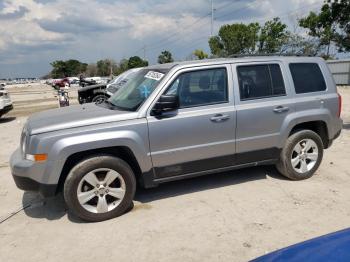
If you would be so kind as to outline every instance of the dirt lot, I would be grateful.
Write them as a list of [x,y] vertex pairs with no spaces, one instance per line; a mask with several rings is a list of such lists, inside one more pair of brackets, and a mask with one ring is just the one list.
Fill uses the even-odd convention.
[[326,151],[322,165],[314,177],[306,181],[294,182],[284,179],[271,167],[260,167],[165,184],[157,188],[148,190],[138,190],[134,210],[116,219],[99,223],[85,223],[67,213],[61,196],[44,201],[32,193],[24,193],[17,189],[11,177],[8,161],[11,152],[18,146],[21,129],[28,114],[48,108],[57,106],[52,89],[42,86],[35,86],[26,88],[14,88],[10,90],[16,109],[6,118],[0,120],[0,138],[1,142],[0,161],[0,217],[3,218],[23,207],[28,207],[0,224],[0,261],[100,261],[168,261],[245,261],[291,244],[349,227],[350,221],[350,171],[349,167],[350,153],[350,89],[340,88],[344,103],[343,110],[344,128],[340,138]]

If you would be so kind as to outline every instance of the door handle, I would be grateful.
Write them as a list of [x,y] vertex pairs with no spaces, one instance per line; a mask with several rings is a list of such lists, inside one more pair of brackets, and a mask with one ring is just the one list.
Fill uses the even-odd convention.
[[210,118],[210,121],[215,122],[222,122],[229,119],[230,117],[229,115],[217,114]]
[[272,110],[276,113],[281,113],[289,111],[289,108],[287,107],[282,106],[278,106],[276,107]]

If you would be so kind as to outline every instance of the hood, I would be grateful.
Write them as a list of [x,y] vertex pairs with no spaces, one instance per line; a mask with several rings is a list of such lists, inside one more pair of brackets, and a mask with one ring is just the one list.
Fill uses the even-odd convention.
[[34,114],[28,118],[27,125],[27,131],[29,135],[33,135],[43,133],[61,130],[71,128],[100,124],[133,119],[137,118],[138,113],[136,112],[113,110],[99,106],[93,103],[89,103],[82,105],[77,105],[55,109],[49,110]]
[[90,85],[83,87],[79,89],[78,88],[78,93],[87,91],[88,90],[100,88],[106,88],[106,84],[96,84],[94,85]]

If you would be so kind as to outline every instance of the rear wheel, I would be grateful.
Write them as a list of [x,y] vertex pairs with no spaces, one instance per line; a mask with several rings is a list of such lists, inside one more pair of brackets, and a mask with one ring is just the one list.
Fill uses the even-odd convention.
[[293,180],[300,180],[310,178],[315,172],[318,168],[322,160],[323,154],[323,144],[321,139],[318,134],[310,130],[303,130],[295,133],[288,138],[286,144],[281,153],[280,160],[276,166],[279,172],[283,175]]
[[81,162],[74,167],[69,174],[65,182],[64,189],[64,197],[67,205],[72,213],[84,220],[93,222],[105,220],[119,216],[126,212],[132,203],[136,188],[136,181],[132,170],[126,162],[118,158],[110,156],[96,156],[87,159]]

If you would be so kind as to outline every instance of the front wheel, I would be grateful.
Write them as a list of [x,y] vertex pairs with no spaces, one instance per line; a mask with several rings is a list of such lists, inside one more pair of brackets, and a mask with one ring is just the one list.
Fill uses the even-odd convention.
[[79,163],[72,169],[67,178],[64,185],[64,199],[70,211],[80,218],[87,221],[94,222],[110,219],[121,215],[126,212],[132,203],[136,188],[136,181],[133,171],[127,163],[121,159],[115,157],[102,155],[104,156],[99,156],[91,157]]
[[303,130],[295,133],[288,138],[286,143],[281,153],[280,159],[276,166],[279,172],[283,175],[293,180],[301,180],[309,178],[313,175],[318,168],[322,160],[323,156],[323,143],[319,135],[314,132],[310,130]]
[[107,96],[103,94],[99,94],[99,95],[94,96],[92,100],[93,103],[97,103],[98,104],[102,103],[109,98]]

